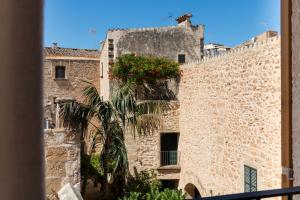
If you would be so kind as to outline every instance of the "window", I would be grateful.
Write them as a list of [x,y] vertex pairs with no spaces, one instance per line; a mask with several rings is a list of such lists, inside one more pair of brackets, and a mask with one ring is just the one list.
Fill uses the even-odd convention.
[[178,184],[179,180],[173,179],[175,180],[171,180],[165,179],[167,180],[160,180],[162,185],[161,190],[163,191],[165,189],[176,189],[178,188]]
[[103,63],[101,63],[101,76],[99,77],[103,78]]
[[114,49],[114,45],[111,43],[110,42],[108,49],[110,50],[108,51],[113,51]]
[[178,57],[178,63],[182,64],[185,63],[185,54],[179,54]]
[[56,66],[55,69],[55,78],[58,79],[65,79],[66,78],[65,73],[65,67],[63,66]]
[[251,167],[245,165],[244,168],[244,191],[247,192],[253,192],[257,191],[257,170]]
[[161,166],[172,165],[178,165],[178,134],[174,133],[162,133],[161,138]]

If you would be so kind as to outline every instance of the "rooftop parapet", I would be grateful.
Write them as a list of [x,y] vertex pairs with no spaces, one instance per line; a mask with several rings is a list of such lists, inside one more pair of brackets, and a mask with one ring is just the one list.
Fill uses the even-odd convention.
[[194,65],[195,64],[202,64],[202,63],[214,61],[219,59],[223,59],[231,55],[237,55],[241,53],[248,52],[246,51],[254,50],[263,46],[267,46],[273,43],[278,43],[280,46],[280,39],[281,37],[277,35],[278,36],[271,37],[264,40],[259,41],[254,43],[247,46],[243,46],[236,48],[230,50],[215,56],[205,57],[203,59],[190,62],[183,65],[180,67],[189,67]]

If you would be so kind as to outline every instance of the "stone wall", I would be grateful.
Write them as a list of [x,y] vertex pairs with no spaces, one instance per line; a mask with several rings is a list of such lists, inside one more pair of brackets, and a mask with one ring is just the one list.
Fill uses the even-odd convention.
[[178,54],[182,53],[186,55],[186,62],[191,62],[189,61],[200,59],[202,55],[201,48],[201,41],[204,37],[204,27],[200,26],[195,29],[187,27],[174,26],[174,27],[151,28],[134,30],[123,31],[122,35],[116,44],[117,50],[116,54],[117,56],[121,55],[125,53],[136,53],[140,55],[150,55],[162,57],[177,61],[178,59]]
[[[200,59],[203,54],[204,27],[203,25],[191,26],[186,27],[180,26],[175,26],[152,28],[128,29],[118,29],[108,30],[107,37],[102,46],[100,58],[101,62],[100,67],[103,68],[103,76],[100,80],[101,84],[101,94],[105,100],[109,99],[113,89],[112,81],[109,80],[108,75],[110,66],[109,61],[115,61],[116,58],[124,54],[133,53],[140,55],[148,55],[168,58],[177,62],[178,60],[178,54],[185,54],[186,62],[189,62]],[[109,40],[113,40],[113,50],[109,50]]]
[[[178,101],[174,101],[177,106],[163,116],[165,127],[151,135],[133,138],[130,134],[126,136],[131,172],[149,169],[157,170],[159,179],[179,179],[179,188],[184,190],[186,186],[192,184],[199,190],[202,196],[236,193],[244,191],[244,164],[258,169],[258,190],[280,188],[282,171],[281,162],[281,111],[280,38],[274,37],[267,40],[256,43],[248,47],[239,48],[223,55],[188,64],[182,66],[183,75],[179,83],[179,90]],[[175,132],[180,134],[179,138],[180,166],[165,168],[160,167],[160,134],[165,132]]]
[[65,184],[69,183],[73,184],[80,183],[80,139],[79,135],[75,132],[67,131],[63,128],[59,129],[49,129],[44,131],[45,149],[46,167],[46,193],[49,198],[52,194],[52,198]]
[[[129,165],[131,173],[134,174],[136,170],[138,172],[142,170],[152,169],[157,170],[160,166],[160,133],[179,133],[179,110],[180,106],[178,101],[170,101],[171,109],[162,115],[162,125],[160,130],[148,135],[141,135],[143,136],[136,135],[136,137],[131,134],[127,134],[125,139],[126,139],[129,161]],[[160,179],[166,179],[168,174],[164,175],[163,173],[158,173]],[[174,178],[167,177],[173,180]],[[177,180],[179,177],[177,175]]]
[[[44,69],[43,73],[44,87],[44,106],[48,101],[53,102],[53,98],[57,98],[72,97],[78,100],[83,100],[82,95],[82,90],[87,85],[81,81],[84,80],[91,82],[96,86],[98,90],[100,89],[99,76],[99,60],[90,60],[87,58],[75,59],[71,60],[65,59],[49,59],[46,57],[44,61]],[[55,66],[66,66],[66,79],[58,80],[60,79],[55,79]]]
[[[293,142],[293,156],[294,178],[294,186],[300,186],[300,56],[299,58],[300,50],[300,4],[299,0],[293,0],[292,3],[292,84],[293,82],[292,89],[292,97],[293,101],[292,110],[292,126],[293,136],[292,134]],[[300,197],[297,198],[300,199]]]
[[[65,131],[60,125],[57,114],[57,106],[56,104],[58,99],[75,99],[83,102],[82,91],[86,85],[82,80],[88,81],[94,84],[99,91],[100,86],[99,79],[99,59],[87,57],[68,57],[56,54],[49,56],[45,56],[43,68],[43,77],[44,117],[49,123],[51,129],[45,129],[45,141],[46,163],[46,189],[47,195],[54,194],[63,186],[68,183],[75,184],[80,182],[80,145],[79,134],[74,132]],[[66,79],[55,79],[55,66],[66,66]],[[53,49],[54,53],[61,49]],[[76,51],[72,49],[66,49],[67,52],[71,50]]]
[[183,74],[180,84],[179,91],[180,111],[179,120],[180,134],[179,149],[181,153],[181,167],[179,187],[183,189],[190,183],[196,186],[202,196],[236,193],[244,191],[243,172],[244,164],[258,169],[258,190],[281,188],[281,111],[280,38],[275,37],[265,41],[256,43],[250,47],[245,47],[215,58],[209,58],[203,61],[182,66]]

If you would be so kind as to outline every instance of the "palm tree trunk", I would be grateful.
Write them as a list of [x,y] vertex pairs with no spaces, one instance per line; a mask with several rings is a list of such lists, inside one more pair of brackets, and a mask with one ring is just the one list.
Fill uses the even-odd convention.
[[104,148],[104,152],[102,157],[103,167],[103,174],[104,180],[103,180],[101,188],[104,188],[100,190],[104,191],[103,192],[103,196],[105,200],[109,199],[108,198],[109,192],[108,175],[108,158],[109,142],[110,138],[108,137],[105,141]]

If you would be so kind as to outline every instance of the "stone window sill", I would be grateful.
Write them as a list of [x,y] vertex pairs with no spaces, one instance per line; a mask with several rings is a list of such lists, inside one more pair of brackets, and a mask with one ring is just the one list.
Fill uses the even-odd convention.
[[178,171],[176,170],[181,170],[181,167],[178,165],[165,165],[167,166],[162,166],[158,167],[158,170],[175,170]]
[[54,78],[55,81],[67,81],[69,79],[65,78]]

